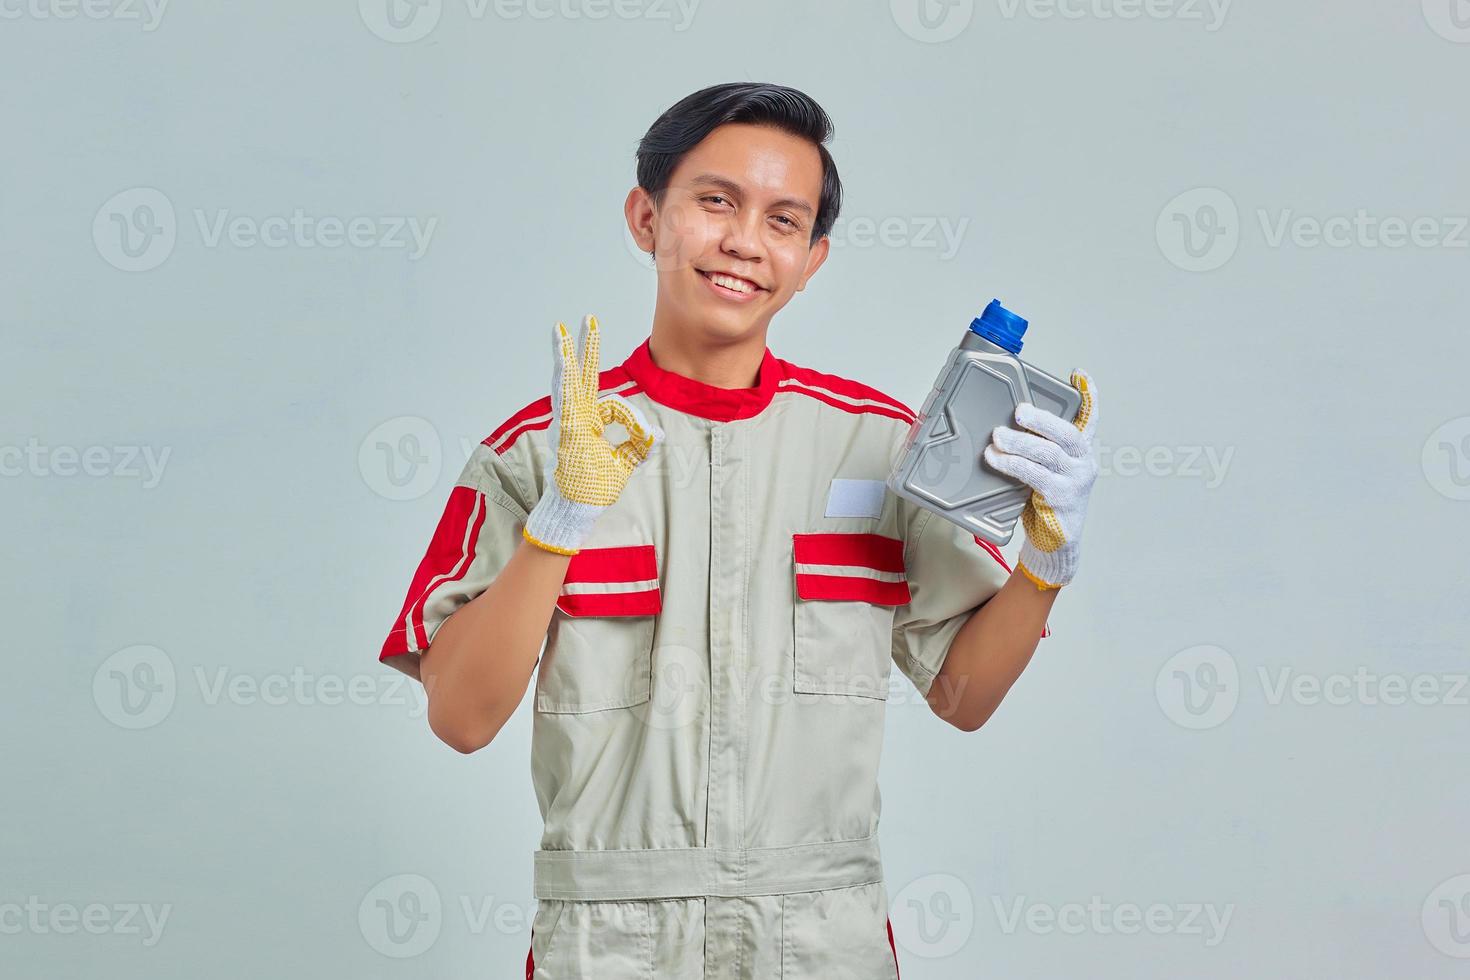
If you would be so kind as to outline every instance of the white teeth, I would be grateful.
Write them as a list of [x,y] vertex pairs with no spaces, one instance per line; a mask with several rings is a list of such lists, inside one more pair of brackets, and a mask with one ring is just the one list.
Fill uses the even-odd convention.
[[752,292],[754,288],[751,284],[745,281],[721,274],[711,273],[707,277],[718,285],[726,287],[739,292],[746,293]]

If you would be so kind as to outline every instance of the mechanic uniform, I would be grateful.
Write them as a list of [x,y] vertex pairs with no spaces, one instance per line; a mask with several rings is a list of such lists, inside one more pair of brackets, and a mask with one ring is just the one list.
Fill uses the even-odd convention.
[[[878,769],[892,664],[926,693],[960,627],[1010,576],[995,547],[887,491],[883,484],[915,416],[904,404],[864,384],[794,365],[765,351],[755,388],[720,389],[656,366],[646,340],[620,365],[601,372],[599,396],[618,392],[667,433],[572,558],[535,676],[532,775],[545,830],[533,861],[536,904],[527,978],[758,980],[896,980],[898,969],[880,857]],[[545,396],[511,417],[475,449],[450,497],[379,658],[419,656],[450,613],[483,592],[522,541],[521,529],[547,478],[551,401]]]

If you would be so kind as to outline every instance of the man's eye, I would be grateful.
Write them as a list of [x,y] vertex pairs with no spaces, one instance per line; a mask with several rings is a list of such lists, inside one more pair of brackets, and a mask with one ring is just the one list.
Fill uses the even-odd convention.
[[797,227],[797,223],[786,216],[782,215],[774,216],[779,220],[784,222],[793,229]]
[[713,200],[728,201],[721,195],[707,195],[700,198],[701,201],[709,201]]

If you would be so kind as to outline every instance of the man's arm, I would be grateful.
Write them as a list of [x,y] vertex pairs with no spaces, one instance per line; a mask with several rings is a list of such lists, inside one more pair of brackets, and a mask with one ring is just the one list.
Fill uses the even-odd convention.
[[1020,569],[1014,570],[1002,588],[971,615],[955,636],[925,698],[938,716],[963,731],[975,731],[989,719],[1035,653],[1059,589],[1037,589]]
[[1077,416],[1069,423],[1024,401],[1016,406],[1015,419],[1020,428],[997,426],[982,455],[991,466],[1033,488],[1020,520],[1026,535],[1015,570],[1000,590],[972,614],[957,633],[925,698],[938,715],[964,731],[975,731],[989,719],[1033,655],[1058,591],[1075,576],[1086,505],[1099,468],[1092,451],[1097,415],[1096,388],[1087,372],[1074,369],[1070,383],[1083,394]]
[[490,743],[519,705],[530,682],[571,559],[567,556],[549,552],[523,540],[507,564],[485,591],[445,620],[421,660],[420,670],[428,698],[428,721],[432,731],[444,742],[462,753],[474,752]]

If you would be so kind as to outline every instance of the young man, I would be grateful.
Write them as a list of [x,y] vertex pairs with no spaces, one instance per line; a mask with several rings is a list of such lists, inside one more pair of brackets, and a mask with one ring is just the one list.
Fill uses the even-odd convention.
[[[1027,405],[994,434],[984,459],[1036,488],[1023,520],[1027,539],[1014,575],[994,548],[882,487],[915,413],[873,387],[778,359],[766,345],[771,319],[824,263],[842,189],[826,147],[832,124],[816,102],[789,87],[741,82],[704,89],[675,104],[654,123],[638,147],[638,183],[624,203],[628,228],[659,269],[652,334],[619,366],[600,371],[598,323],[584,319],[579,345],[557,324],[551,393],[511,416],[475,451],[452,494],[379,659],[418,676],[427,688],[432,731],[462,753],[488,745],[519,703],[535,671],[532,775],[546,829],[534,858],[535,912],[526,977],[894,980],[898,973],[878,845],[878,767],[891,664],[896,663],[941,718],[968,732],[986,722],[1032,656],[1059,588],[1073,576],[1086,499],[1097,469],[1090,450],[1097,409],[1087,375],[1073,373],[1085,405],[1076,427]],[[616,421],[628,434],[616,448],[603,434]]]

